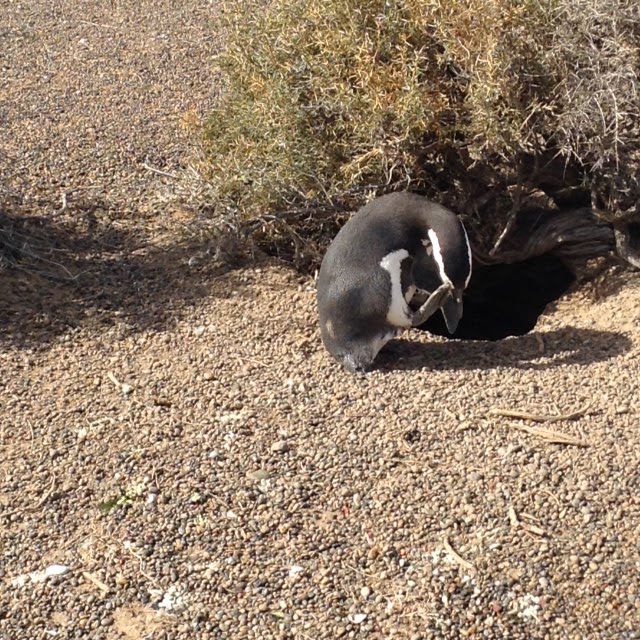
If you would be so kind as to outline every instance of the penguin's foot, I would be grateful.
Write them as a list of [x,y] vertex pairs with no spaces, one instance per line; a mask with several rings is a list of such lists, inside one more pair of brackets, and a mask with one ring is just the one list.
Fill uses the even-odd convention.
[[430,295],[427,299],[413,314],[411,323],[413,327],[417,327],[423,323],[441,307],[444,301],[451,291],[451,285],[448,283],[444,283],[433,292]]

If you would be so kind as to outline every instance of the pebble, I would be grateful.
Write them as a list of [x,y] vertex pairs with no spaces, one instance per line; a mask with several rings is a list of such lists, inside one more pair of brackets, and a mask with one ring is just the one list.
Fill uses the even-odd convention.
[[270,472],[264,469],[258,469],[247,473],[247,477],[252,480],[257,481],[261,481],[270,480],[271,476]]
[[285,440],[280,440],[275,442],[271,446],[271,451],[275,453],[284,453],[289,451],[290,447],[289,443]]

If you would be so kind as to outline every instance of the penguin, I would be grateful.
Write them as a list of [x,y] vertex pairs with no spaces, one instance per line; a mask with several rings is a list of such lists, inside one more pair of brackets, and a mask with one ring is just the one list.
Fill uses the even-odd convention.
[[[317,307],[322,341],[327,349],[348,371],[361,373],[369,370],[381,348],[402,330],[421,325],[440,309],[448,331],[453,334],[463,314],[462,294],[471,279],[472,254],[465,227],[455,213],[417,194],[409,192],[396,192],[376,198],[355,213],[336,235],[323,258],[317,281]],[[418,291],[427,294],[424,302],[414,310],[409,306]]]

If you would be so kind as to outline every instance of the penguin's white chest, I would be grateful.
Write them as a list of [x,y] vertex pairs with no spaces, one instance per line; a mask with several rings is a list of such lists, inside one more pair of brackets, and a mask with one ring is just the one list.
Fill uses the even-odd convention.
[[415,287],[410,287],[403,294],[402,287],[402,283],[401,272],[403,260],[409,257],[408,251],[404,249],[399,249],[384,256],[380,262],[380,266],[389,273],[391,283],[389,308],[387,314],[387,321],[393,326],[397,327],[408,328],[412,326],[412,314],[408,304],[415,292]]

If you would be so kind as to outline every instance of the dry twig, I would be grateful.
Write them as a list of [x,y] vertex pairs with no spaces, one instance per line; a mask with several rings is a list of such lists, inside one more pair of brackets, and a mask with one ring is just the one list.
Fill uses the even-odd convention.
[[[508,515],[512,528],[516,529],[519,528],[531,534],[538,536],[545,536],[546,532],[544,529],[534,524],[520,520],[513,506],[511,505],[508,510]],[[523,513],[521,517],[536,520],[533,516]]]
[[575,420],[587,414],[590,408],[590,404],[582,409],[567,414],[549,415],[532,413],[524,411],[499,408],[491,409],[488,415],[515,418],[537,422],[557,422],[565,420]]
[[55,490],[57,481],[55,474],[52,474],[52,478],[50,486],[46,493],[43,496],[31,509],[32,512],[38,510],[45,505],[45,504],[53,494]]
[[110,590],[109,586],[90,573],[83,571],[82,574],[85,579],[92,583],[100,590],[106,594],[108,594]]
[[541,438],[547,442],[555,444],[574,445],[572,446],[587,447],[591,445],[588,442],[573,436],[557,431],[540,427],[532,427],[515,423],[511,423],[506,426],[523,431]]
[[116,386],[120,388],[121,388],[122,385],[115,376],[112,372],[107,372],[107,376],[110,381]]
[[179,178],[175,174],[161,170],[150,165],[144,162],[140,164],[144,167],[144,168],[153,173],[163,176],[168,177],[175,180]]
[[447,538],[445,536],[443,543],[444,549],[456,563],[463,568],[469,571],[474,571],[476,570],[474,565],[460,556],[452,547]]

